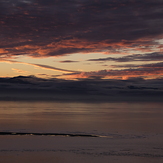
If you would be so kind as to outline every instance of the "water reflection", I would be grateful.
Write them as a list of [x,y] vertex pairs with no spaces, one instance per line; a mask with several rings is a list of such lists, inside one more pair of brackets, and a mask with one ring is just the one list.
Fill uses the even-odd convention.
[[73,132],[100,133],[123,132],[143,132],[162,133],[163,119],[162,121],[163,113],[162,103],[126,103],[128,102],[120,103],[74,103],[40,102],[28,102],[0,101],[0,125],[1,131],[17,131],[56,132]]

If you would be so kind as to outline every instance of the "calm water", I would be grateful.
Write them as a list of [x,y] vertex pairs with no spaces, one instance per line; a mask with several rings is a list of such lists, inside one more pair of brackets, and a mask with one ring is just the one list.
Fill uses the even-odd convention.
[[162,126],[163,128],[163,103],[105,103],[70,103],[48,102],[26,102],[0,101],[0,131],[31,132],[51,132],[74,133],[86,133],[101,134],[106,135],[109,133],[163,133]]

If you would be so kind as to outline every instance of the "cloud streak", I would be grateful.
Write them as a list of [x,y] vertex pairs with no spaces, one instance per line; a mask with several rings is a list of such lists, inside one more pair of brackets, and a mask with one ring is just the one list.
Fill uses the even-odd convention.
[[113,58],[113,57],[100,58],[96,59],[90,59],[86,61],[94,61],[99,62],[97,61],[104,62],[108,61],[121,62],[126,62],[141,61],[158,61],[163,60],[163,53],[161,52],[154,52],[154,53],[138,54],[129,55],[122,57]]
[[29,63],[23,62],[12,60],[0,60],[0,62],[12,63],[16,63],[21,64],[30,65],[36,67],[43,68],[41,69],[46,69],[54,71],[65,72],[74,73],[78,73],[81,71],[76,71],[64,69],[58,68],[51,66],[40,64]]

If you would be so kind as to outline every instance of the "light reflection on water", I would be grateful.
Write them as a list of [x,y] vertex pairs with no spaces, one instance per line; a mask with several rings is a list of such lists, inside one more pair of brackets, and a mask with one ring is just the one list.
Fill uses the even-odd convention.
[[138,132],[162,133],[163,119],[163,103],[126,103],[128,102],[120,103],[75,103],[43,102],[28,102],[0,101],[0,127],[1,131],[21,131],[44,132],[72,132],[101,133],[105,133]]

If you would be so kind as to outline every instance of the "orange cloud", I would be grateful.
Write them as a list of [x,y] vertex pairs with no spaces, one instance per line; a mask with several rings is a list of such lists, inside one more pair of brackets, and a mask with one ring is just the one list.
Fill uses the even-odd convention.
[[153,78],[157,78],[158,76],[162,76],[163,74],[163,68],[140,68],[136,69],[132,69],[116,70],[105,70],[95,71],[87,72],[83,72],[76,74],[67,74],[68,76],[68,78],[90,78],[94,77],[94,78],[98,77],[100,78],[117,79],[127,79],[133,77],[138,77],[151,78],[149,77]]
[[29,71],[24,71],[24,70],[12,68],[13,71],[17,73],[22,73],[20,74],[24,73],[23,74],[29,73]]
[[0,53],[6,53],[8,52],[4,49],[0,48]]
[[153,47],[152,39],[144,40],[142,39],[134,40],[134,42],[130,41],[124,40],[117,42],[112,42],[112,41],[108,39],[100,42],[83,39],[76,38],[66,39],[63,38],[58,41],[56,41],[48,43],[40,44],[32,44],[32,41],[28,41],[24,42],[20,40],[20,46],[18,42],[17,44],[9,47],[3,48],[0,49],[0,55],[6,55],[6,57],[10,56],[11,57],[15,57],[21,55],[27,55],[33,57],[33,58],[42,57],[60,56],[75,53],[92,53],[96,52],[104,54],[131,54],[135,51],[140,52],[145,52],[160,51],[160,45],[155,46],[154,50]]

